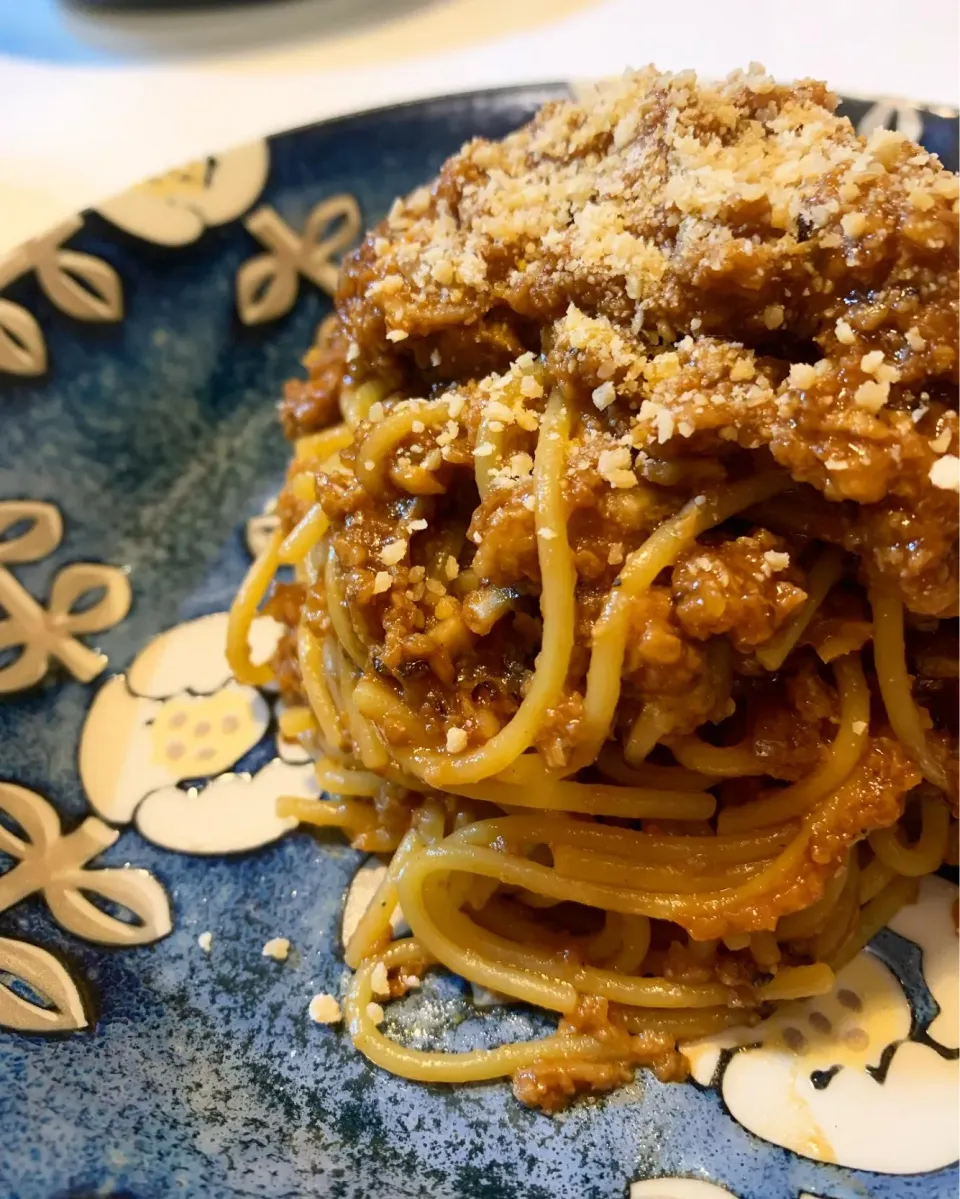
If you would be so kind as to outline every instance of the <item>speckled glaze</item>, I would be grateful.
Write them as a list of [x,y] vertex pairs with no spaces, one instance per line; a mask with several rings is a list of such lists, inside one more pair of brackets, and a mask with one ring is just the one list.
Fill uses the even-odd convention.
[[[28,1036],[0,1029],[0,1199],[103,1196],[430,1197],[437,1199],[624,1199],[632,1181],[680,1177],[714,1183],[739,1199],[948,1199],[958,1192],[956,1166],[920,1175],[888,1176],[816,1163],[762,1141],[730,1118],[717,1089],[661,1084],[647,1075],[603,1101],[585,1100],[555,1119],[517,1105],[505,1083],[437,1090],[389,1076],[354,1052],[343,1030],[311,1025],[306,1006],[316,991],[337,992],[343,972],[339,928],[344,893],[363,858],[335,836],[296,834],[242,855],[190,857],[156,847],[128,825],[97,864],[145,867],[164,885],[172,901],[173,931],[155,944],[121,950],[93,946],[64,932],[35,898],[0,913],[0,936],[37,943],[61,957],[82,987],[92,1026],[69,1036]],[[227,607],[249,559],[243,528],[277,490],[288,454],[272,406],[330,300],[304,277],[288,314],[247,326],[238,317],[233,287],[240,266],[264,248],[240,220],[214,223],[189,245],[152,245],[94,213],[69,246],[111,265],[123,283],[124,319],[97,323],[65,315],[27,273],[4,289],[3,298],[33,313],[45,336],[49,365],[39,380],[0,374],[0,499],[44,500],[59,506],[66,531],[57,551],[15,574],[39,598],[66,562],[103,562],[128,568],[133,600],[129,616],[94,640],[111,661],[105,675],[87,684],[55,670],[36,688],[0,698],[0,777],[50,799],[68,830],[88,813],[76,761],[82,725],[97,690],[162,630]],[[393,197],[425,179],[470,135],[501,136],[566,87],[553,85],[426,102],[298,130],[269,139],[269,175],[259,200],[299,231],[320,199],[344,193],[357,199],[365,226],[381,217]],[[537,1031],[546,1020],[522,1008],[480,1017],[458,980],[436,974],[410,1006],[396,1005],[395,1025],[413,1039],[461,1048]],[[936,1012],[920,975],[918,947],[889,930],[874,945],[905,987],[918,1035]],[[921,121],[924,141],[957,169],[957,125],[949,116],[849,101],[855,120]],[[263,944],[277,935],[291,940],[290,958],[282,964],[261,954]],[[244,756],[237,768],[255,772],[273,753],[265,741]],[[214,933],[209,954],[196,941],[205,930]]]

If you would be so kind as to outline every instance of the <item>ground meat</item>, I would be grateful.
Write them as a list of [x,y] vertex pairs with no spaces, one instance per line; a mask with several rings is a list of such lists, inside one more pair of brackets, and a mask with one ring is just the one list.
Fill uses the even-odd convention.
[[823,682],[810,659],[802,657],[789,673],[775,684],[763,686],[747,703],[748,723],[747,740],[755,756],[768,766],[772,776],[784,780],[797,781],[816,768],[835,733],[839,705],[833,688]]
[[[850,292],[870,298],[866,320],[891,332],[905,318],[893,310],[906,282],[924,297],[944,292],[947,311],[923,325],[928,347],[947,340],[951,300],[938,265],[953,233],[954,180],[900,135],[879,132],[867,147],[846,121],[832,115],[835,98],[818,82],[782,87],[763,74],[736,74],[717,86],[700,83],[690,74],[672,76],[646,71],[597,91],[588,104],[548,104],[528,127],[498,143],[476,140],[447,162],[434,186],[414,192],[374,231],[343,271],[338,304],[350,337],[369,360],[409,358],[420,338],[510,312],[543,324],[560,317],[570,304],[628,325],[641,312],[644,327],[664,334],[697,331],[762,342],[786,328],[808,338],[833,324]],[[404,330],[409,339],[394,345],[385,336],[392,329]],[[949,353],[934,362],[940,375],[956,361]]]
[[316,343],[304,358],[304,366],[308,373],[307,379],[292,379],[285,384],[283,397],[280,404],[280,418],[286,437],[293,439],[322,429],[333,423],[338,414],[340,391],[344,373],[347,343],[338,320],[334,317],[320,326]]
[[559,1062],[543,1059],[513,1074],[513,1093],[521,1103],[550,1112],[561,1110],[579,1093],[601,1093],[623,1085],[631,1080],[637,1065],[649,1066],[663,1081],[683,1079],[687,1072],[685,1061],[675,1048],[674,1038],[668,1034],[646,1031],[638,1035],[629,1035],[619,1012],[610,1008],[606,999],[585,995],[580,997],[575,1010],[561,1020],[558,1030],[559,1035],[585,1034],[619,1053],[619,1060],[602,1062]]
[[632,1080],[636,1067],[619,1061],[605,1062],[577,1062],[567,1063],[545,1060],[515,1072],[512,1079],[513,1095],[526,1106],[539,1108],[551,1114],[562,1110],[580,1093],[597,1094],[616,1089]]
[[807,908],[821,897],[825,887],[852,847],[875,829],[891,826],[901,815],[907,794],[922,780],[919,772],[898,743],[887,737],[870,737],[868,747],[851,775],[818,810],[812,823],[803,859],[776,889],[759,897],[750,897],[732,905],[706,905],[695,913],[681,916],[678,921],[694,938],[701,940],[736,932],[773,930],[781,916]]
[[601,90],[586,104],[549,104],[529,126],[498,144],[475,140],[446,163],[436,183],[401,201],[344,266],[338,304],[343,330],[367,370],[404,377],[423,369],[433,384],[470,379],[503,366],[519,348],[544,348],[546,376],[617,422],[632,414],[631,446],[646,477],[657,478],[656,459],[703,456],[722,461],[733,449],[769,447],[773,460],[832,500],[869,505],[854,539],[872,569],[898,582],[909,608],[940,615],[957,611],[956,520],[957,242],[957,179],[900,134],[879,130],[866,142],[833,113],[834,97],[810,80],[788,88],[753,70],[713,85],[647,70]]
[[709,547],[697,547],[680,558],[672,575],[672,592],[677,618],[687,633],[699,640],[727,633],[736,649],[745,652],[769,639],[807,597],[802,587],[804,575],[793,563],[784,541],[764,529]]
[[297,649],[297,630],[304,601],[304,588],[301,584],[274,583],[269,597],[263,609],[264,614],[280,622],[284,627],[271,660],[271,664],[282,698],[288,703],[303,702],[302,685]]

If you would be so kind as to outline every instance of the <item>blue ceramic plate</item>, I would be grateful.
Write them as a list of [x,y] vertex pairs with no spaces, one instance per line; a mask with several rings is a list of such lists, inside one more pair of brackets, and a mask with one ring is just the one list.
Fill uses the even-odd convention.
[[[663,1086],[648,1074],[605,1100],[582,1100],[558,1118],[519,1107],[504,1084],[437,1090],[386,1075],[354,1052],[342,1027],[317,1026],[306,1014],[311,996],[342,987],[341,925],[346,891],[371,886],[377,867],[336,839],[293,834],[275,814],[276,795],[309,787],[310,765],[277,751],[275,697],[232,682],[223,657],[223,613],[265,529],[287,456],[273,404],[329,305],[339,257],[399,194],[423,181],[470,135],[502,136],[567,87],[553,85],[435,100],[299,129],[184,167],[66,223],[0,264],[0,671],[0,1195],[36,1199],[58,1196],[495,1196],[664,1199],[943,1198],[957,1194],[957,995],[952,883],[937,878],[845,973],[837,993],[753,1032],[751,1048],[711,1042],[693,1052],[694,1083]],[[389,1012],[388,1025],[417,1044],[458,1048],[536,1034],[543,1018],[520,1007],[482,1011],[462,982],[439,974]],[[957,166],[956,119],[891,103],[847,102],[860,126],[894,124]],[[262,953],[275,937],[290,941],[285,961]]]

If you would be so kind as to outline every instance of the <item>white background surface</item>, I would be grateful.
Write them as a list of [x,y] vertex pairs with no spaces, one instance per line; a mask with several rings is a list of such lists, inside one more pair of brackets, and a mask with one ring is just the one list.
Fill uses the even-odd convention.
[[527,80],[581,79],[610,74],[651,61],[668,70],[692,67],[713,76],[757,59],[782,78],[814,74],[849,94],[879,94],[949,104],[958,103],[958,6],[955,0],[799,0],[537,0],[298,0],[177,16],[89,17],[54,0],[0,0],[0,250],[7,249],[74,211],[171,165],[251,137],[320,118],[401,99]]

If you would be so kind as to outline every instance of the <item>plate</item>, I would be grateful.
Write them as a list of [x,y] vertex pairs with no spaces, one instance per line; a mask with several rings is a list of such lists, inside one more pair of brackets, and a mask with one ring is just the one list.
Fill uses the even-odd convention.
[[[35,1199],[57,1196],[381,1196],[686,1199],[945,1198],[957,1192],[957,994],[952,882],[936,878],[847,971],[834,997],[790,1014],[804,1054],[785,1052],[785,1028],[767,1027],[747,1049],[708,1043],[693,1053],[693,1083],[664,1085],[648,1074],[606,1099],[580,1100],[558,1118],[519,1107],[504,1084],[438,1090],[386,1075],[354,1052],[343,1029],[314,1025],[306,1012],[312,995],[341,989],[344,895],[370,883],[377,866],[336,839],[293,833],[274,813],[277,794],[309,787],[310,764],[277,750],[275,696],[233,683],[223,657],[223,614],[265,532],[288,454],[272,406],[329,306],[340,255],[403,193],[427,178],[470,135],[502,136],[568,87],[559,83],[427,101],[287,132],[184,166],[65,223],[0,262],[0,730],[0,1194]],[[485,1012],[460,981],[437,974],[408,1005],[390,1009],[399,1035],[456,1048],[535,1033],[542,1017],[515,1007]],[[895,125],[957,167],[957,116],[886,101],[846,101],[859,126]],[[290,941],[285,961],[262,952],[275,937]]]

